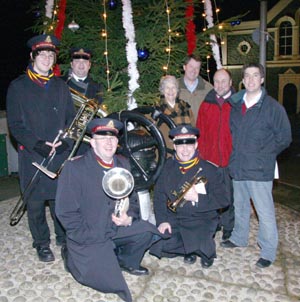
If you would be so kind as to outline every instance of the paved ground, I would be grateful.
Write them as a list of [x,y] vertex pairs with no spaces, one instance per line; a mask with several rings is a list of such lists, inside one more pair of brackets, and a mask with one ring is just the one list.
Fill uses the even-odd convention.
[[[256,218],[252,213],[251,220],[251,232],[248,248],[224,249],[220,247],[220,233],[216,235],[217,251],[218,258],[210,269],[202,269],[199,260],[193,265],[184,264],[182,258],[164,259],[160,260],[146,253],[142,264],[151,270],[150,276],[142,277],[136,277],[123,273],[126,279],[133,296],[134,302],[234,302],[277,302],[300,301],[300,221],[299,217],[300,209],[300,155],[299,148],[291,149],[279,159],[280,181],[275,183],[273,192],[276,205],[277,217],[279,232],[279,247],[276,261],[271,267],[264,269],[256,268],[255,263],[259,257],[259,249],[255,241],[258,225]],[[104,294],[78,284],[71,275],[65,272],[58,247],[52,246],[56,259],[53,263],[46,264],[38,261],[35,250],[31,246],[31,238],[25,216],[18,225],[13,227],[9,226],[9,215],[18,198],[19,193],[18,178],[14,176],[0,178],[0,302],[122,302],[117,296],[112,294]],[[53,235],[53,226],[48,212],[48,218]]]
[[[276,262],[271,267],[264,269],[256,268],[255,263],[259,257],[259,250],[255,240],[258,225],[254,214],[251,219],[251,234],[248,248],[224,249],[220,247],[220,233],[216,237],[218,258],[210,269],[202,269],[199,261],[192,265],[184,264],[182,258],[164,259],[160,260],[148,254],[144,256],[143,264],[150,269],[151,275],[144,277],[137,277],[124,273],[135,302],[196,302],[213,301],[236,302],[271,302],[300,301],[300,226],[299,213],[284,206],[276,204],[280,241]],[[103,294],[79,284],[64,270],[59,247],[53,246],[56,259],[53,263],[43,263],[38,261],[35,250],[31,246],[31,241],[26,218],[23,218],[17,226],[10,226],[8,217],[13,206],[17,201],[17,197],[0,202],[0,223],[1,227],[0,248],[0,302],[122,302],[117,296],[112,294]],[[51,222],[50,224],[53,234],[53,226]]]

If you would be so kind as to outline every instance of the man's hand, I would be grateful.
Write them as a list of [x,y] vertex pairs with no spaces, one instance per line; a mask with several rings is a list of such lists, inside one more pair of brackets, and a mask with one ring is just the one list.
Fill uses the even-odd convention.
[[127,215],[127,213],[126,212],[122,212],[120,216],[118,217],[114,214],[112,214],[112,221],[118,226],[130,226],[132,223],[132,217]]
[[158,226],[158,228],[159,232],[163,234],[164,234],[166,230],[171,234],[172,233],[172,229],[170,223],[166,222],[162,223]]
[[184,199],[195,203],[196,202],[198,202],[198,194],[196,190],[195,185],[193,185],[184,196]]

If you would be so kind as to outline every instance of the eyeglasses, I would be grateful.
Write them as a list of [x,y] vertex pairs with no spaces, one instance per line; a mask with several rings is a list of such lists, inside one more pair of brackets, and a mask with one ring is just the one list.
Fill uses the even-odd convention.
[[48,58],[50,60],[54,60],[55,58],[55,54],[51,53],[48,54],[46,53],[41,52],[37,55],[43,59],[47,59]]

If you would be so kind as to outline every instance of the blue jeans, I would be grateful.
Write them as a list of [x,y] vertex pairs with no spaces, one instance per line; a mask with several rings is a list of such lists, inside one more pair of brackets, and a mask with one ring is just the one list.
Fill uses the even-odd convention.
[[257,242],[261,249],[260,257],[273,262],[276,257],[276,252],[278,244],[278,233],[275,215],[275,211],[272,193],[273,181],[237,181],[233,180],[234,199],[235,217],[235,222],[233,231],[230,238],[230,241],[239,246],[247,246],[248,242],[250,223],[251,206],[250,199],[251,198],[258,216],[259,222],[259,228]]

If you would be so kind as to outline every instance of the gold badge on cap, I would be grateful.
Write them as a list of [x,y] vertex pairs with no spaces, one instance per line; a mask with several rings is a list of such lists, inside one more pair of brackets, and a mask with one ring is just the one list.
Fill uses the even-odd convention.
[[45,40],[45,42],[52,43],[52,40],[50,36],[48,35]]
[[181,130],[181,133],[184,134],[188,133],[188,129],[185,127],[184,126]]
[[115,127],[114,123],[111,119],[106,126],[110,128],[115,128]]
[[84,53],[84,49],[81,48],[78,52],[80,53]]

